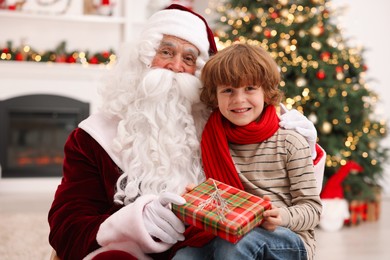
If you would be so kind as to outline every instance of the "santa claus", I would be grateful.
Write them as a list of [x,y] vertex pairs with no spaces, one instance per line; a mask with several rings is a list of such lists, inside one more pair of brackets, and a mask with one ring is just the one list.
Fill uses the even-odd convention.
[[[116,66],[107,78],[105,86],[101,91],[102,103],[100,111],[80,123],[78,128],[71,133],[66,143],[62,182],[58,187],[49,215],[50,232],[49,241],[61,259],[147,259],[151,257],[165,257],[181,246],[201,244],[208,241],[210,236],[193,227],[186,227],[169,209],[170,203],[181,204],[185,203],[181,195],[189,184],[197,184],[204,180],[201,162],[199,138],[210,112],[199,100],[201,84],[198,78],[201,69],[210,56],[217,52],[213,34],[203,17],[180,5],[172,5],[154,14],[147,22],[136,44],[125,45]],[[287,126],[294,127],[294,122],[308,122],[305,116],[293,116],[281,121]],[[316,135],[314,127],[309,123],[309,129],[307,139]],[[324,170],[320,165],[319,172]]]

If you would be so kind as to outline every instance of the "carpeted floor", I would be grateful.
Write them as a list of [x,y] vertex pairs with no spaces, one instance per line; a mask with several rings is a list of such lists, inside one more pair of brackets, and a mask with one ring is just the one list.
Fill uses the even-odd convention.
[[51,248],[48,239],[49,228],[47,218],[47,213],[52,201],[53,195],[47,192],[37,193],[6,193],[0,192],[0,259],[5,260],[50,260]]
[[51,251],[51,248],[48,242],[48,236],[49,228],[47,222],[47,214],[33,212],[27,213],[0,213],[0,258],[6,260],[49,260]]

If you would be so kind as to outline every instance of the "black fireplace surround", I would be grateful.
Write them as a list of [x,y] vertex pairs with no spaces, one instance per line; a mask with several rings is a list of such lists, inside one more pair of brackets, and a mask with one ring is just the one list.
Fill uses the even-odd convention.
[[89,115],[89,103],[82,102],[68,97],[52,95],[26,95],[0,101],[0,162],[3,178],[38,177],[56,177],[62,175],[63,149],[66,140],[71,131],[77,127],[78,123]]

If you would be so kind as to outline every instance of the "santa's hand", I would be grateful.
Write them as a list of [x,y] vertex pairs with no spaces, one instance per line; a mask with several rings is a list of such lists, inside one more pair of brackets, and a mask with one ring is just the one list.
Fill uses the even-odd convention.
[[313,123],[309,120],[302,114],[295,109],[289,111],[281,102],[280,104],[281,112],[280,121],[279,125],[286,129],[292,129],[304,136],[309,144],[311,150],[311,154],[313,161],[317,155],[316,150],[316,146],[317,132],[315,127]]
[[171,203],[178,205],[182,205],[186,203],[185,199],[182,197],[172,193],[166,192],[163,193],[156,199],[146,205],[143,212],[144,221],[146,229],[150,235],[161,240],[162,241],[169,244],[174,244],[178,241],[184,241],[184,235],[185,227],[183,223],[170,209]]

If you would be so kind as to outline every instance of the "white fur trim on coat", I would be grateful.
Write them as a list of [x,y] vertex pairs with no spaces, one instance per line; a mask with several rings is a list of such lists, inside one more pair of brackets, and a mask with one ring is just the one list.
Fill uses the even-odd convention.
[[113,140],[116,136],[119,119],[113,118],[109,119],[100,113],[96,113],[91,115],[83,121],[79,123],[78,127],[82,129],[88,133],[93,139],[99,143],[109,156],[115,163],[119,168],[123,169],[119,154],[112,149],[112,144]]

